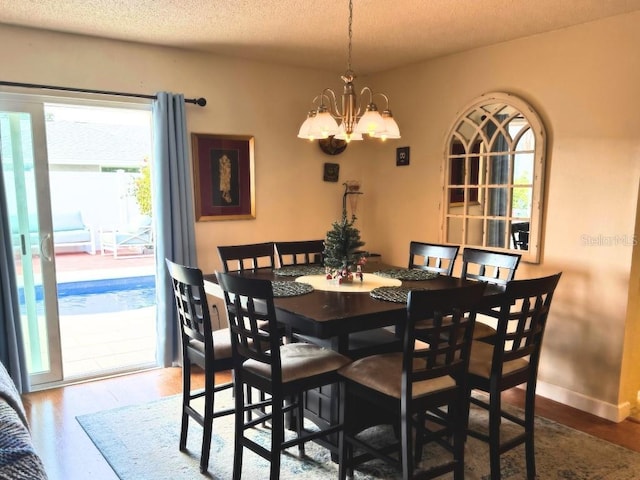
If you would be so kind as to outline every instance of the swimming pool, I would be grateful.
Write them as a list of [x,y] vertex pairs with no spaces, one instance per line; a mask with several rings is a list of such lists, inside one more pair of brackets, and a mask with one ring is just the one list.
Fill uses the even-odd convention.
[[[80,315],[102,313],[110,313],[147,307],[155,305],[155,276],[145,276],[60,283],[58,285],[58,306],[60,315]],[[36,289],[37,310],[39,315],[44,312],[43,289],[40,284]],[[21,309],[24,309],[24,291],[20,287],[19,294]]]

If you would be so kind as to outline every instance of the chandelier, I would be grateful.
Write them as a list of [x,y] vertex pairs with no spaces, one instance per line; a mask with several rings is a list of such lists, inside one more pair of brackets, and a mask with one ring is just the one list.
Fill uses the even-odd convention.
[[[389,99],[384,93],[374,93],[371,88],[365,86],[360,93],[360,102],[357,98],[353,81],[356,77],[351,67],[352,51],[352,36],[353,2],[349,0],[348,45],[348,63],[346,72],[341,77],[344,83],[343,92],[341,96],[341,109],[338,109],[337,96],[331,88],[325,88],[313,101],[314,108],[309,112],[298,133],[298,137],[311,140],[332,137],[348,142],[352,140],[362,140],[364,135],[384,140],[388,138],[400,138],[399,128],[389,108]],[[373,98],[380,96],[385,102],[385,109],[380,113]],[[363,113],[362,108],[362,98],[368,94],[368,101]]]

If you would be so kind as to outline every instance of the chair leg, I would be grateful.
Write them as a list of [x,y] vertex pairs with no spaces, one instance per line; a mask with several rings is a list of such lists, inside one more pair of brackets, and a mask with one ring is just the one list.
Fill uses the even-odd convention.
[[536,476],[534,437],[535,407],[535,388],[532,388],[528,383],[526,392],[525,411],[525,447],[526,455],[527,477],[528,480],[533,480]]
[[189,416],[186,411],[186,407],[190,405],[190,390],[191,386],[190,377],[190,364],[184,364],[182,372],[182,408],[181,429],[179,446],[179,450],[183,452],[186,448],[186,445],[189,422]]
[[[295,400],[297,405],[296,412],[296,417],[295,421],[296,425],[296,432],[299,439],[302,436],[304,428],[304,392],[300,392]],[[300,457],[305,456],[305,442],[298,443],[298,450]]]
[[204,416],[203,435],[201,451],[200,470],[201,473],[205,473],[208,469],[213,423],[214,399],[214,389],[213,389],[215,382],[214,373],[207,371],[205,374],[205,397]]
[[243,439],[245,434],[244,425],[244,388],[241,379],[236,375],[234,385],[235,407],[234,419],[235,421],[235,432],[233,468],[233,480],[240,480],[242,472],[243,446]]
[[272,402],[272,433],[270,459],[270,480],[278,480],[280,475],[280,468],[282,444],[284,440],[284,425],[283,404],[283,399],[278,399],[280,400]]
[[458,400],[457,405],[450,405],[448,409],[448,419],[451,423],[452,433],[452,440],[453,458],[455,463],[454,470],[454,480],[464,480],[464,452],[467,428],[467,424],[466,418],[468,407],[468,397],[466,397],[464,389],[461,396]]
[[414,454],[412,438],[412,426],[411,419],[407,418],[405,422],[400,420],[401,440],[400,438],[401,446],[402,480],[408,480],[413,477],[414,467]]
[[343,427],[339,432],[338,436],[339,468],[339,480],[346,480],[348,471],[351,463],[352,451],[346,437],[350,430],[349,416],[348,415],[346,397],[346,386],[344,383],[339,386],[339,421],[342,423]]
[[415,449],[414,461],[416,465],[421,461],[424,447],[425,424],[426,418],[426,412],[418,412],[416,415],[416,426],[415,444],[414,451]]
[[491,480],[501,480],[500,459],[500,435],[501,413],[501,398],[499,389],[495,388],[496,389],[491,388],[489,404],[489,448],[490,464]]

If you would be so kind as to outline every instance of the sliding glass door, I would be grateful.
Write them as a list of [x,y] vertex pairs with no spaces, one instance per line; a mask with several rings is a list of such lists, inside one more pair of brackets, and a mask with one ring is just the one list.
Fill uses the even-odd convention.
[[156,366],[155,251],[151,205],[151,113],[149,105],[21,95],[0,94],[0,158],[7,200],[10,232],[1,232],[11,236],[20,301],[21,322],[31,385],[37,389],[59,384]]
[[63,377],[54,256],[48,173],[45,119],[42,103],[19,102],[8,100],[0,95],[0,156],[4,177],[10,227],[15,261],[21,308],[21,324],[27,350],[27,359],[32,385],[60,381]]

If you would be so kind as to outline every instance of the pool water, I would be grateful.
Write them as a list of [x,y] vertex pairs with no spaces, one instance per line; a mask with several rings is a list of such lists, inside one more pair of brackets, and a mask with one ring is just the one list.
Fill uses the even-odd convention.
[[[152,306],[156,304],[155,291],[155,276],[143,276],[141,277],[134,277],[62,283],[58,284],[58,306],[60,315],[79,315],[103,313],[111,313],[142,308]],[[42,286],[36,286],[37,314],[43,314],[44,308]],[[21,309],[24,309],[24,293],[21,288],[19,292]]]

